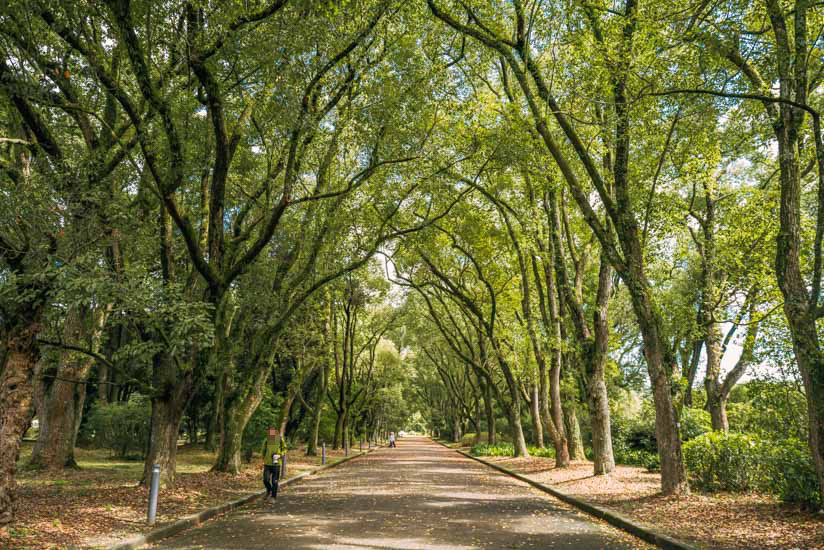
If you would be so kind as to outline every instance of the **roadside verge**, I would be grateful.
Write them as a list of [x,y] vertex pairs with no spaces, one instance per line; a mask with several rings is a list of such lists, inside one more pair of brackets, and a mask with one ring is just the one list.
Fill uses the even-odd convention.
[[[183,517],[167,525],[146,533],[134,536],[120,541],[108,547],[109,550],[135,550],[146,545],[177,534],[187,529],[197,526],[214,517],[236,509],[264,495],[266,491],[260,491],[230,502],[208,508],[197,513]],[[289,478],[280,482],[280,487],[288,486],[304,478],[335,467],[370,453],[380,448],[380,446],[342,459],[336,462],[324,465]]]
[[662,533],[613,510],[594,504],[562,492],[552,487],[534,480],[501,466],[472,455],[460,449],[454,449],[438,441],[442,445],[468,458],[481,463],[500,472],[524,482],[539,490],[548,494],[591,515],[596,517],[645,541],[667,550],[698,550],[695,546]]

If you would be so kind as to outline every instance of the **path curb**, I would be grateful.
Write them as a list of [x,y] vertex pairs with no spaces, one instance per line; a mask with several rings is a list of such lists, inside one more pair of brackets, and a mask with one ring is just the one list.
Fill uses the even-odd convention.
[[453,449],[438,441],[445,447],[462,455],[524,482],[543,492],[550,494],[556,498],[631,534],[643,540],[666,550],[697,550],[697,547],[659,532],[608,508],[602,507],[572,496],[499,465],[489,462],[459,449]]
[[[185,516],[168,525],[141,535],[122,540],[108,547],[108,550],[135,550],[146,545],[177,534],[185,530],[198,525],[216,516],[236,509],[264,495],[265,491],[251,494],[236,500],[209,508],[195,514]],[[345,458],[333,463],[324,465],[289,478],[280,482],[281,487],[290,485],[304,478],[337,466],[370,453],[383,446],[379,446]]]

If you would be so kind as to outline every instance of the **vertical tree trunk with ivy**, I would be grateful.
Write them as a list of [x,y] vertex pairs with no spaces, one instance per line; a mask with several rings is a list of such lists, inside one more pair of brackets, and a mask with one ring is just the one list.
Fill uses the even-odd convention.
[[[21,324],[13,328],[5,335],[3,363],[0,373],[0,525],[10,523],[14,518],[14,505],[16,494],[15,472],[21,441],[30,421],[30,412],[32,405],[32,378],[39,355],[39,350],[35,342],[39,330],[38,315],[29,323]],[[38,313],[36,308],[32,313]]]
[[[56,369],[41,369],[40,380],[34,381],[37,392],[39,426],[38,439],[33,449],[30,466],[43,469],[61,469],[65,467],[78,467],[73,454],[82,417],[86,394],[86,381],[92,369],[93,358],[76,351],[62,350]],[[65,321],[64,341],[96,353],[100,347],[103,325],[107,311],[102,307],[92,310],[80,307],[69,308]]]

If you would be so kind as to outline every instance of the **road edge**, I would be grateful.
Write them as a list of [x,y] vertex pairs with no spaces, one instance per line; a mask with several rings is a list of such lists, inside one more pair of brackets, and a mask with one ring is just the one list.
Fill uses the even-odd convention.
[[452,448],[439,441],[433,440],[449,449],[507,475],[529,484],[533,487],[577,508],[586,513],[603,520],[613,526],[629,533],[643,540],[666,550],[698,550],[698,547],[664,534],[637,522],[611,509],[595,505],[587,501],[572,496],[499,465],[471,455],[463,450]]
[[[266,491],[260,491],[230,502],[214,506],[197,513],[185,516],[165,526],[143,534],[124,539],[106,547],[109,550],[135,550],[149,544],[177,534],[183,531],[201,524],[214,517],[236,509],[264,495]],[[373,448],[345,458],[333,463],[324,465],[289,478],[280,482],[281,487],[290,485],[304,478],[332,468],[368,454],[382,447],[378,446]]]

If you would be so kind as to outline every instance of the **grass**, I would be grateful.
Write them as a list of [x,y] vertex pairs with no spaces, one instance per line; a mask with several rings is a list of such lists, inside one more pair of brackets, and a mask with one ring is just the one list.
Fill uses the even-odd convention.
[[[18,498],[15,524],[0,529],[0,548],[27,548],[106,547],[117,540],[147,529],[145,522],[147,489],[137,485],[143,474],[143,461],[117,458],[108,450],[78,448],[74,454],[80,469],[68,469],[57,473],[27,468],[34,443],[24,441],[18,463]],[[158,526],[211,506],[224,503],[262,489],[260,472],[261,460],[256,456],[251,463],[243,464],[239,475],[210,472],[216,454],[196,445],[185,445],[178,448],[176,488],[162,490],[158,513]],[[304,457],[304,449],[289,450],[288,457],[288,477],[320,466],[321,457]],[[328,464],[343,459],[343,451],[327,449]]]
[[[81,468],[75,471],[67,470],[72,476],[72,482],[92,482],[92,478],[98,475],[103,475],[112,480],[138,480],[142,477],[144,466],[143,458],[122,458],[114,456],[108,449],[89,449],[77,448],[75,452],[75,458]],[[199,446],[186,445],[179,447],[177,457],[177,473],[190,474],[206,472],[210,470],[215,458],[214,452],[206,450]],[[43,480],[37,471],[32,469],[27,466],[32,454],[33,443],[25,441],[21,447],[20,457],[18,461],[18,482],[24,481],[41,482],[45,481],[53,483],[60,480]],[[87,476],[91,479],[82,479]]]

